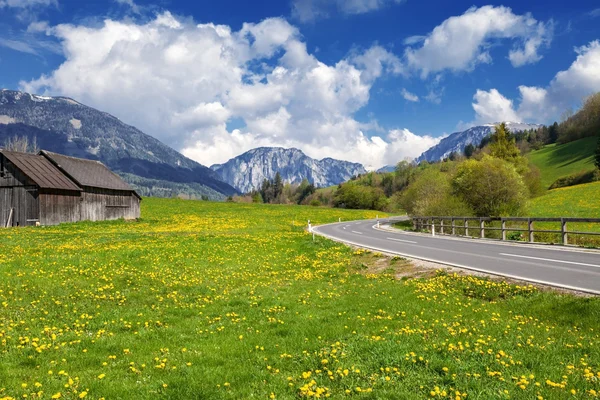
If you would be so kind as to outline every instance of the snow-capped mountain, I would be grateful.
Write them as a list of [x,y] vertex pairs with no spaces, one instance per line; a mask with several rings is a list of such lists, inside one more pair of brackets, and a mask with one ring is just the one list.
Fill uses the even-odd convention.
[[84,105],[70,98],[40,96],[12,90],[1,90],[0,95],[0,148],[10,136],[26,137],[31,141],[35,138],[39,148],[71,156],[99,160],[118,173],[143,195],[168,196],[185,193],[217,199],[236,193],[235,189],[220,180],[219,175],[206,167],[182,155],[158,140],[123,122],[109,114]]
[[[440,141],[437,145],[433,146],[416,159],[417,162],[426,161],[430,162],[442,160],[448,157],[451,153],[456,152],[462,154],[466,146],[470,144],[478,146],[485,137],[491,134],[498,123],[493,124],[487,124],[470,128],[464,131],[453,133]],[[538,128],[542,125],[510,122],[506,122],[507,127],[512,133]]]
[[320,160],[311,159],[298,149],[293,148],[289,149],[274,147],[263,147],[253,149],[222,164],[217,164],[209,167],[220,175],[221,179],[241,192],[246,193],[259,188],[264,179],[273,179],[278,171],[285,182],[298,184],[305,178],[318,187],[325,187],[339,184],[348,180],[353,176],[367,172],[361,164],[327,158]]

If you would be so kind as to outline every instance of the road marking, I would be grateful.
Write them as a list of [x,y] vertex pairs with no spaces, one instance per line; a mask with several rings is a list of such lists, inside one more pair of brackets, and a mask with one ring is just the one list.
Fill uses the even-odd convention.
[[591,264],[575,262],[562,260],[551,259],[535,257],[519,255],[514,254],[500,253],[500,255],[514,257],[529,259],[544,261],[563,263],[576,265],[587,266],[593,267],[600,268],[600,265]]
[[351,231],[354,233],[362,235],[364,233],[356,231]]
[[417,242],[413,241],[399,239],[393,238],[386,238],[386,239],[395,241],[408,243],[417,244]]

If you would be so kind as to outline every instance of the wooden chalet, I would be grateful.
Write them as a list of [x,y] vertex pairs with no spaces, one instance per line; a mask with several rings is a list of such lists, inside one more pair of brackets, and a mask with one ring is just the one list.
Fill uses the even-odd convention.
[[140,196],[126,183],[103,164],[97,161],[81,159],[44,151],[37,154],[22,153],[0,150],[0,226],[54,225],[65,222],[112,220],[121,218],[134,219],[140,216]]

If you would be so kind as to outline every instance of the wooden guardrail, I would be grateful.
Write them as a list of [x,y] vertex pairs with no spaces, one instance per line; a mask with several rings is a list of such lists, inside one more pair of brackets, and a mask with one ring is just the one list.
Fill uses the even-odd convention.
[[[527,237],[529,243],[535,243],[535,233],[543,233],[560,234],[561,240],[563,245],[568,245],[568,238],[570,234],[579,235],[596,235],[600,236],[600,231],[596,232],[568,231],[568,223],[596,223],[600,224],[600,219],[588,218],[544,218],[522,217],[502,217],[495,218],[463,217],[449,216],[445,217],[435,216],[420,216],[416,217],[412,217],[413,228],[420,231],[426,230],[435,234],[447,234],[456,235],[458,230],[464,231],[464,236],[469,236],[469,230],[479,231],[478,233],[480,238],[485,238],[485,231],[501,231],[501,240],[507,241],[507,232],[527,232]],[[534,222],[549,222],[560,223],[561,230],[535,229]],[[507,225],[511,222],[517,222],[526,223],[526,228]],[[490,223],[500,221],[500,227],[490,226]],[[470,221],[477,222],[477,225],[469,225]]]

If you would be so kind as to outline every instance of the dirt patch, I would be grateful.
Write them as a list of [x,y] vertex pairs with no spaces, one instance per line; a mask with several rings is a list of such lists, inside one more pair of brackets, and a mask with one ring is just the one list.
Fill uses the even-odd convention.
[[438,263],[406,257],[385,253],[376,252],[352,246],[354,250],[354,256],[350,268],[354,271],[363,274],[383,274],[394,277],[395,279],[402,280],[435,277],[441,271],[450,274],[456,274],[462,276],[475,276],[500,282],[501,281],[511,284],[524,286],[529,285],[536,287],[538,290],[551,291],[557,293],[575,295],[581,297],[595,297],[592,294],[534,283],[466,269],[454,267]]

